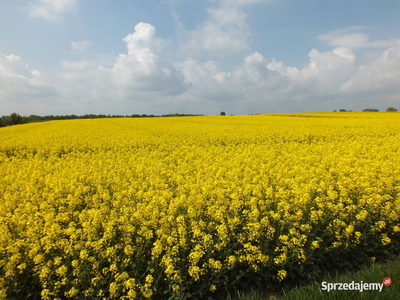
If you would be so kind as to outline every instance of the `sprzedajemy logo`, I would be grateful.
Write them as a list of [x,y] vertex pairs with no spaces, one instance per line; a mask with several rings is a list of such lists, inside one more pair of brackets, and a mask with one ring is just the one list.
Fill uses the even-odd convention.
[[364,283],[363,281],[359,282],[354,282],[354,281],[347,283],[329,283],[325,281],[321,283],[322,287],[321,290],[329,292],[335,290],[341,290],[345,291],[352,290],[350,291],[358,290],[359,292],[368,291],[373,291],[373,290],[381,292],[383,288],[383,286],[390,286],[392,283],[392,279],[389,277],[385,277],[382,281],[382,283]]

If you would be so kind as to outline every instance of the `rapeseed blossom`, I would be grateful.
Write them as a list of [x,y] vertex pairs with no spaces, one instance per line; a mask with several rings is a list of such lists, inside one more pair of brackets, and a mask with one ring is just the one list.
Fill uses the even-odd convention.
[[[356,257],[376,261],[387,251],[398,251],[400,247],[400,115],[380,113],[312,113],[256,116],[73,120],[28,124],[0,129],[0,299],[23,298],[28,294],[37,295],[43,299],[139,299],[166,296],[178,299],[216,294],[232,284],[247,280],[249,284],[261,283],[272,286],[306,277],[305,272],[315,265],[323,267],[334,257]],[[342,259],[336,259],[338,268]]]

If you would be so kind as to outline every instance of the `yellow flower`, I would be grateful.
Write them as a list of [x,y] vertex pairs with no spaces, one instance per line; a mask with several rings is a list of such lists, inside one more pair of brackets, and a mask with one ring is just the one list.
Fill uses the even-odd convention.
[[[218,289],[212,282],[223,282],[224,267],[234,274],[238,268],[255,273],[270,269],[270,263],[278,267],[276,279],[283,280],[289,275],[285,269],[288,263],[298,272],[302,272],[299,264],[330,251],[354,247],[365,240],[371,250],[388,245],[400,230],[399,189],[400,174],[395,166],[399,164],[399,115],[382,113],[345,113],[302,113],[298,114],[220,117],[208,116],[181,118],[132,118],[55,121],[0,128],[0,233],[0,267],[3,275],[0,279],[0,299],[29,289],[21,274],[30,273],[38,275],[42,286],[41,298],[48,299],[86,297],[124,299],[168,297],[185,297],[187,275],[189,282],[212,279],[210,290]],[[160,296],[160,286],[171,286],[170,294]],[[325,249],[322,238],[331,245]],[[380,235],[378,242],[372,237]]]
[[285,270],[280,270],[279,272],[278,270],[277,277],[278,275],[278,280],[280,281],[284,280],[287,276],[287,271]]
[[349,225],[345,228],[347,229],[345,230],[348,235],[351,235],[349,234],[353,233],[354,229],[354,226],[353,225]]
[[313,241],[311,244],[311,249],[314,250],[320,247],[319,242],[320,241]]
[[172,289],[175,293],[176,292],[180,290],[180,286],[176,284],[175,283],[172,287]]
[[118,295],[118,286],[116,282],[112,282],[109,287],[110,295],[113,297],[117,297]]
[[217,288],[216,285],[215,286],[214,284],[210,286],[209,290],[212,292],[216,291]]
[[67,293],[68,296],[71,297],[75,297],[78,293],[79,291],[74,287],[72,287]]
[[391,243],[391,239],[385,234],[382,234],[382,243],[383,245],[387,245]]
[[52,294],[49,289],[44,289],[41,291],[41,295],[42,299],[49,300],[47,299],[52,299]]

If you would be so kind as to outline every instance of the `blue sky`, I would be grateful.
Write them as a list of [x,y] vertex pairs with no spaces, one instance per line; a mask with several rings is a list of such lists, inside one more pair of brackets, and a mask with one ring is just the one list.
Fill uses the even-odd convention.
[[155,114],[180,113],[217,114],[223,110],[230,114],[325,111],[343,108],[356,111],[371,107],[383,110],[390,106],[400,107],[400,1],[245,0],[153,0],[149,1],[117,0],[14,0],[0,2],[0,104],[0,116],[16,111],[23,115],[36,114],[84,114],[88,113],[121,114],[151,113]]

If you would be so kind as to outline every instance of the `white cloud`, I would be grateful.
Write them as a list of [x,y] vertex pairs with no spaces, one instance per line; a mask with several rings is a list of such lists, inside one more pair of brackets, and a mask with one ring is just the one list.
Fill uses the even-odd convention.
[[288,77],[272,67],[271,69],[268,62],[260,53],[256,52],[245,57],[243,64],[235,69],[232,75],[233,86],[237,93],[242,89],[245,95],[255,93],[259,96],[264,92],[272,92],[276,93],[283,92],[288,86]]
[[162,98],[167,99],[180,94],[186,90],[187,86],[182,74],[176,70],[169,60],[167,48],[167,42],[157,37],[154,26],[147,23],[138,23],[135,27],[135,31],[123,38],[127,48],[127,53],[118,55],[111,67],[106,67],[92,60],[72,61],[64,61],[60,63],[64,70],[62,83],[64,95],[76,100],[78,106],[83,105],[91,101],[103,105],[115,103],[125,103],[142,106],[144,101],[149,101],[149,105],[156,99]]
[[250,52],[250,44],[252,36],[247,20],[249,15],[243,8],[248,5],[270,1],[256,0],[221,0],[217,1],[217,7],[207,9],[207,19],[198,29],[184,33],[183,51],[191,55],[204,52],[220,58],[241,55]]
[[395,46],[385,51],[378,57],[372,59],[359,66],[356,72],[353,73],[351,79],[344,83],[341,88],[344,91],[359,92],[370,91],[385,93],[400,93],[400,43]]
[[[398,81],[400,77],[400,44],[380,53],[369,53],[362,58],[357,58],[350,47],[339,47],[323,52],[313,48],[308,54],[309,62],[302,68],[291,67],[275,59],[268,59],[258,52],[254,52],[244,55],[242,62],[231,68],[221,70],[217,60],[203,62],[190,58],[173,63],[169,53],[169,42],[158,37],[153,25],[146,23],[137,23],[134,32],[123,38],[127,51],[116,56],[107,58],[105,63],[92,55],[91,58],[77,61],[65,60],[60,63],[62,70],[61,74],[44,75],[26,65],[19,56],[11,55],[0,55],[0,98],[1,104],[6,110],[31,113],[38,113],[38,109],[49,110],[43,114],[60,114],[109,113],[113,114],[152,113],[158,114],[178,112],[214,114],[223,110],[228,113],[254,113],[331,110],[343,108],[356,110],[376,106],[378,96],[381,105],[390,106],[388,103],[396,102],[400,93]],[[230,24],[233,17],[228,14],[219,18],[219,24]]]
[[91,47],[93,43],[90,41],[84,40],[86,41],[72,42],[71,41],[71,45],[74,52],[78,52],[80,53],[85,52]]
[[98,63],[95,61],[90,60],[72,61],[67,60],[61,62],[61,67],[65,70],[70,71],[74,71],[81,72],[85,71],[85,72],[91,69],[94,69],[98,67]]
[[21,111],[28,107],[33,108],[38,101],[44,103],[57,94],[55,90],[46,80],[39,71],[33,70],[27,65],[24,63],[20,57],[12,54],[8,55],[0,54],[0,106],[7,111]]
[[140,57],[140,52],[146,51],[150,51],[155,53],[160,54],[164,51],[166,46],[166,42],[156,36],[156,31],[154,26],[148,23],[139,22],[135,27],[135,32],[130,34],[123,38],[123,41],[126,43],[128,51],[128,55],[139,55]]
[[218,69],[216,64],[212,61],[205,63],[200,63],[192,59],[187,59],[182,65],[182,72],[190,87],[187,93],[192,98],[196,98],[200,100],[211,100],[224,101],[224,99],[232,99],[238,96],[233,94],[230,83],[232,74],[229,72],[222,72]]
[[[361,97],[362,89],[360,83],[372,74],[388,74],[379,78],[389,80],[385,85],[381,82],[382,87],[395,86],[400,68],[397,49],[389,50],[379,56],[373,55],[368,57],[368,67],[357,68],[358,60],[350,48],[340,47],[324,52],[312,49],[309,54],[309,63],[302,69],[289,66],[275,59],[267,60],[261,53],[255,52],[246,56],[241,64],[229,71],[222,71],[216,62],[210,61],[203,63],[190,58],[173,66],[170,62],[170,58],[163,55],[165,42],[157,37],[154,27],[150,24],[140,23],[135,28],[135,32],[123,38],[127,46],[127,53],[119,55],[112,67],[106,68],[95,62],[87,60],[74,62],[66,61],[61,63],[65,71],[64,80],[68,86],[67,90],[71,98],[80,99],[81,103],[103,104],[118,103],[118,107],[124,103],[129,107],[153,107],[152,113],[157,113],[157,108],[171,112],[213,113],[213,111],[228,110],[235,113],[322,110],[330,110],[342,108],[353,109],[375,106],[374,97]],[[349,94],[350,88],[342,88],[347,85],[356,90]],[[374,84],[366,83],[365,85],[373,88]],[[400,93],[398,89],[393,93]]]
[[276,105],[272,102],[279,100],[275,97],[287,88],[289,83],[288,77],[275,70],[269,68],[267,61],[260,53],[256,52],[245,57],[243,63],[235,68],[232,72],[224,72],[219,70],[217,65],[212,61],[205,63],[199,63],[191,59],[184,62],[182,70],[185,77],[191,85],[187,93],[189,99],[198,99],[197,101],[205,101],[217,106],[216,104],[227,106],[232,109],[236,109],[243,106],[253,106]]
[[307,89],[308,93],[312,92],[316,95],[328,95],[336,93],[339,91],[341,85],[347,80],[348,80],[355,70],[355,56],[349,48],[342,48],[333,49],[332,51],[320,52],[316,49],[312,49],[309,54],[310,63],[300,71],[302,73],[292,72],[291,81],[291,85],[290,90],[294,92],[299,88],[302,90]]
[[185,89],[183,77],[177,71],[169,61],[166,51],[166,42],[156,36],[155,28],[150,24],[141,22],[135,26],[135,32],[126,36],[123,40],[127,46],[128,53],[119,55],[115,64],[112,70],[114,82],[116,85],[122,88],[142,90],[153,93],[179,94]]
[[337,48],[331,51],[321,52],[315,49],[309,52],[310,63],[302,69],[285,66],[282,62],[274,60],[268,61],[262,54],[255,52],[245,57],[242,64],[238,66],[231,72],[221,72],[213,61],[203,64],[190,59],[183,64],[182,72],[191,85],[187,93],[190,99],[196,98],[205,101],[224,103],[234,110],[257,111],[278,111],[306,109],[312,105],[315,109],[327,109],[328,104],[326,99],[332,99],[332,97],[340,97],[342,84],[351,78],[355,71],[355,56],[349,48]]
[[62,15],[67,12],[76,11],[78,4],[78,0],[38,0],[34,2],[29,2],[28,6],[30,17],[42,18],[51,21],[59,20],[62,19]]
[[363,48],[370,47],[390,47],[399,42],[400,42],[400,39],[394,39],[371,41],[369,35],[361,32],[352,32],[364,29],[367,27],[353,26],[329,32],[329,33],[317,36],[318,39],[327,41],[331,45],[335,47]]

